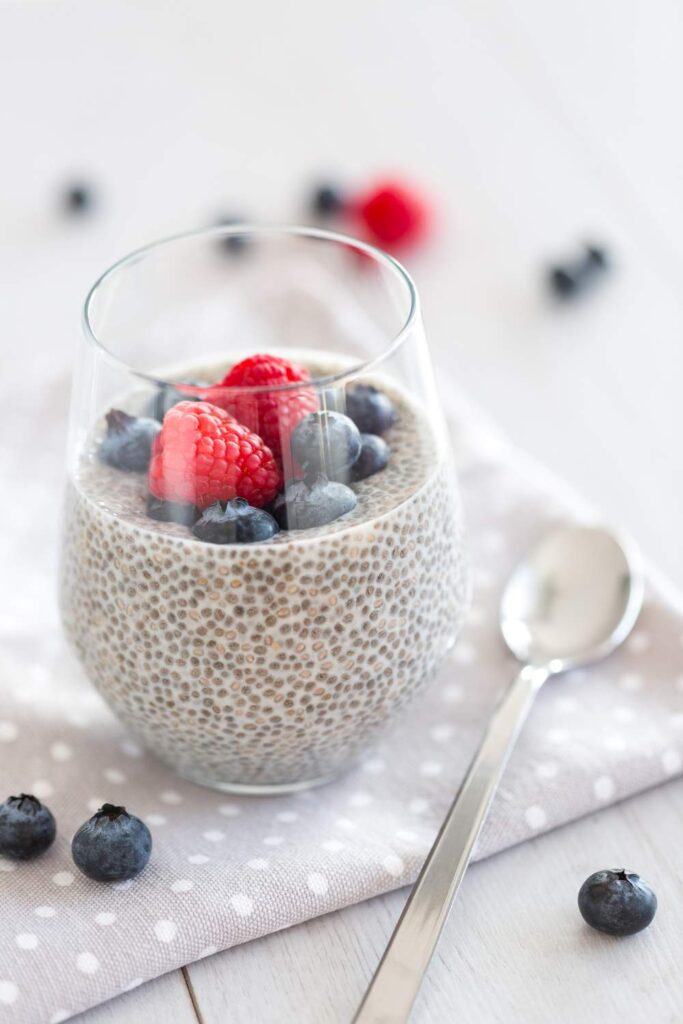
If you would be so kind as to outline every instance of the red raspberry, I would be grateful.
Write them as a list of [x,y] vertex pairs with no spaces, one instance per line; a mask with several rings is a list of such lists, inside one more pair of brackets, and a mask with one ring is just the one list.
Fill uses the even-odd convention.
[[280,474],[272,454],[259,437],[237,422],[225,411],[207,402],[180,401],[166,413],[161,430],[154,441],[149,471],[149,491],[156,497],[171,502],[193,504],[202,509],[216,501],[227,501],[237,497],[245,498],[252,506],[261,507],[271,501],[280,488]]
[[[318,410],[318,402],[315,390],[310,387],[279,392],[234,393],[220,392],[217,388],[210,392],[211,401],[223,407],[239,421],[261,436],[272,451],[278,461],[282,459],[284,449],[288,450],[290,435],[300,420],[309,413]],[[292,383],[310,381],[310,375],[307,370],[279,357],[265,354],[258,354],[245,359],[231,368],[221,383],[225,387],[256,387],[286,385]]]
[[395,247],[411,245],[421,240],[428,230],[429,218],[428,207],[416,193],[396,182],[384,182],[359,198],[355,204],[356,211],[372,239],[378,243]]

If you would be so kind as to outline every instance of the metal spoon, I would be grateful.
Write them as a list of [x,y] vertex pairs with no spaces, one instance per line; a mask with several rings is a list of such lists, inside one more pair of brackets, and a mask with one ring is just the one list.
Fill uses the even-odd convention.
[[627,638],[639,614],[643,597],[643,578],[637,553],[629,543],[603,528],[569,525],[548,532],[514,572],[505,590],[500,609],[500,626],[505,642],[523,666],[491,718],[486,733],[424,865],[357,1014],[353,1024],[400,1024],[407,1021],[449,912],[468,865],[476,841],[510,753],[538,691],[550,676],[589,664],[609,654]]

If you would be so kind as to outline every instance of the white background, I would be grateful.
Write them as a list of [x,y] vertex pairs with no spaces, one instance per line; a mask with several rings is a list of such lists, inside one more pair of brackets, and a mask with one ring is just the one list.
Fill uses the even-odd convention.
[[[419,182],[438,209],[438,230],[430,247],[407,261],[420,286],[428,335],[443,390],[455,379],[523,446],[579,486],[609,519],[630,530],[664,572],[683,585],[682,500],[683,378],[683,134],[680,129],[683,8],[673,0],[457,0],[449,2],[166,2],[91,2],[0,3],[0,378],[18,394],[30,397],[36,380],[41,403],[64,410],[82,295],[95,275],[123,252],[160,235],[211,221],[221,209],[261,220],[298,221],[310,182],[329,175],[356,185],[389,171]],[[666,844],[681,844],[674,785],[663,791],[536,841],[473,870],[416,1019],[521,1021],[622,1019],[681,1020],[683,1009],[672,968],[683,944],[671,917],[639,952],[606,953],[604,946],[539,951],[534,945],[534,913],[525,879],[532,866],[540,891],[588,850],[591,870],[610,857],[640,857],[675,904],[682,891]],[[397,895],[222,956],[92,1013],[90,1021],[122,1021],[173,1010],[178,1021],[257,1020],[342,1021],[359,994],[400,907]],[[571,254],[585,237],[603,242],[613,254],[615,270],[587,300],[559,309],[543,292],[543,267],[550,258]],[[92,218],[69,222],[58,213],[58,191],[75,174],[94,182],[102,205]],[[29,580],[10,594],[0,591],[0,637],[9,643],[32,598]],[[12,423],[0,426],[5,464],[11,465]],[[62,438],[45,439],[61,459]],[[39,510],[21,509],[40,528]],[[185,983],[193,979],[194,1009]],[[648,830],[663,837],[649,846]]]

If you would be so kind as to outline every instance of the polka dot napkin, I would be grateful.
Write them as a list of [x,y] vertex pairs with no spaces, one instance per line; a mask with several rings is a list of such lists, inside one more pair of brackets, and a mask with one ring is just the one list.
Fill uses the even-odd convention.
[[[415,876],[498,697],[516,669],[497,634],[497,607],[504,580],[523,552],[550,522],[588,512],[568,489],[509,449],[464,405],[453,429],[474,560],[474,604],[462,637],[429,693],[406,712],[397,728],[350,776],[322,789],[286,798],[231,798],[181,782],[126,735],[85,680],[61,639],[50,583],[55,566],[36,556],[34,524],[19,515],[3,524],[5,578],[1,631],[4,652],[0,666],[0,774],[4,796],[23,789],[45,799],[57,817],[59,832],[54,847],[38,861],[20,866],[0,859],[0,1021],[53,1024],[162,973],[225,948],[408,883]],[[478,846],[482,857],[680,773],[683,765],[683,615],[650,573],[646,606],[627,647],[594,669],[552,682],[541,694],[508,769]],[[147,821],[155,840],[150,867],[134,882],[102,886],[81,876],[72,864],[68,847],[74,830],[105,800],[124,803]],[[30,503],[33,483],[21,478]]]

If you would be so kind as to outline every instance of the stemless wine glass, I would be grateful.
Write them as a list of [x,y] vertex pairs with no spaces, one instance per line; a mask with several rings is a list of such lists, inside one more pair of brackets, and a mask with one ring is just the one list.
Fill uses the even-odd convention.
[[[388,255],[351,238],[316,229],[233,226],[166,239],[127,256],[98,278],[85,302],[83,339],[74,381],[60,593],[64,627],[96,689],[141,742],[190,781],[224,790],[251,793],[288,791],[324,782],[351,766],[403,704],[426,685],[457,635],[469,594],[459,500],[414,287],[406,271]],[[247,357],[265,353],[277,357],[276,371],[239,368],[225,384],[226,373]],[[254,534],[256,520],[269,528]]]

